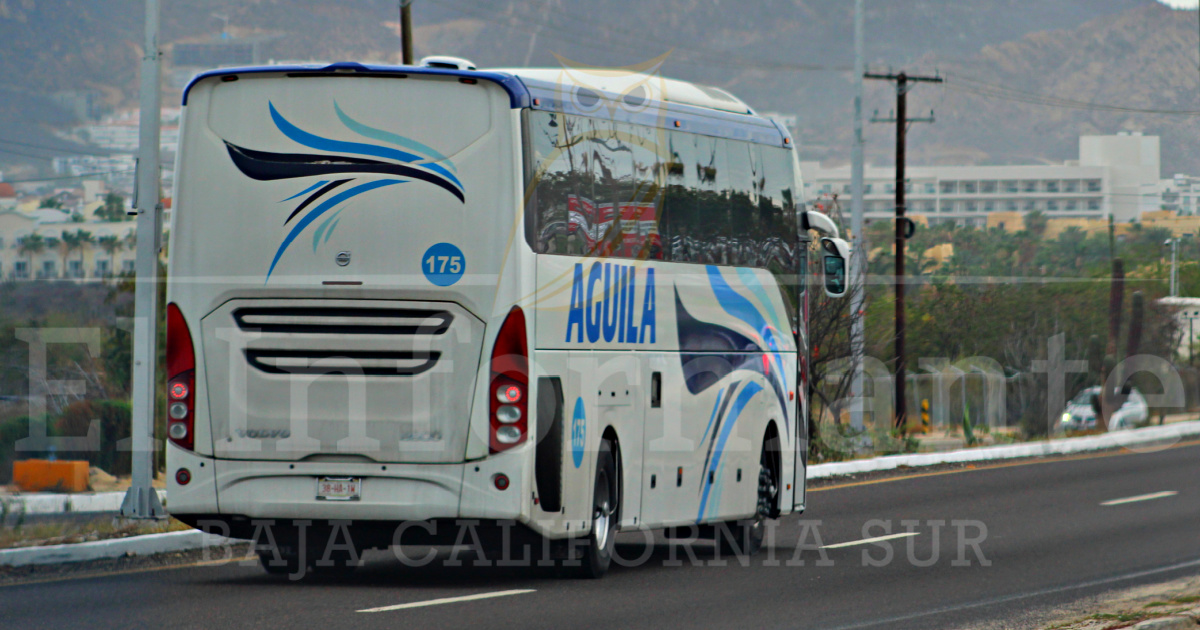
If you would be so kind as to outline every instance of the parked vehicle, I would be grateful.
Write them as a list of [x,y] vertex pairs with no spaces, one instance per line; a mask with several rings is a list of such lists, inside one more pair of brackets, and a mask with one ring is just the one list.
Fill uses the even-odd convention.
[[[1096,413],[1093,398],[1100,396],[1100,386],[1085,388],[1069,402],[1061,418],[1060,427],[1065,431],[1078,431],[1094,429],[1096,425]],[[1135,388],[1131,388],[1124,403],[1113,413],[1108,422],[1108,431],[1131,429],[1148,420],[1149,416],[1148,404],[1142,394]]]

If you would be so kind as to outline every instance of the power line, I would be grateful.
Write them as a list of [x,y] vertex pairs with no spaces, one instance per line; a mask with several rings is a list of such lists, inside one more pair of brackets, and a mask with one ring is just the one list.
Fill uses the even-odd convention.
[[2,183],[11,183],[9,184],[54,181],[83,178],[87,177],[109,175],[133,172],[136,169],[125,169],[99,172],[85,173],[77,175],[63,176],[44,178],[36,178],[17,180],[6,180]]
[[46,161],[51,161],[54,159],[48,157],[36,155],[31,154],[13,150],[0,148],[0,153],[15,155],[28,158]]
[[31,143],[0,139],[0,144],[19,146],[74,155],[88,155],[102,157],[108,157],[119,154],[128,154],[117,151],[111,151],[106,153],[102,153],[72,148],[56,147]]
[[946,88],[961,92],[994,98],[1031,104],[1070,109],[1161,115],[1186,116],[1200,116],[1200,110],[1174,110],[1130,107],[1084,101],[1026,91],[1006,86],[987,83],[956,74],[947,73]]
[[[690,65],[717,66],[740,68],[754,68],[768,70],[850,72],[853,67],[816,64],[801,64],[772,60],[759,60],[727,52],[706,50],[662,41],[659,35],[635,31],[589,18],[585,19],[560,11],[557,17],[579,22],[582,29],[553,23],[552,11],[547,7],[545,18],[522,12],[510,13],[506,16],[517,19],[499,22],[508,28],[531,35],[543,35],[579,46],[608,52],[612,52],[612,47],[587,43],[596,37],[597,30],[605,31],[608,36],[619,35],[626,45],[642,46],[648,42],[661,43],[671,49],[701,59],[698,61],[679,60]],[[504,13],[490,10],[470,0],[437,0],[465,14],[486,18],[495,25],[497,17],[505,17]]]

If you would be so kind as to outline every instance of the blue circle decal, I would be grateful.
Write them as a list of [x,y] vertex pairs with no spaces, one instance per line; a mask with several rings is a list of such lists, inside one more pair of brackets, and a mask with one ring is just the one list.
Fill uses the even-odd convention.
[[571,428],[571,445],[573,461],[575,468],[579,468],[582,465],[586,438],[586,420],[583,400],[580,396],[575,403]]
[[465,271],[465,257],[458,247],[450,243],[438,243],[426,250],[421,260],[421,267],[424,274],[431,283],[438,286],[451,286],[461,279]]

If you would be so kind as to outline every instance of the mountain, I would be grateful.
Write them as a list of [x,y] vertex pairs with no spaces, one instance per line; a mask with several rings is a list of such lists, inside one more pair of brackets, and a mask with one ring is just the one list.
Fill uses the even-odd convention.
[[[1002,163],[1076,159],[1079,135],[1137,130],[1162,137],[1162,171],[1165,177],[1175,173],[1200,174],[1200,42],[1196,11],[1176,11],[1157,4],[1091,20],[1076,28],[1035,33],[1010,42],[985,46],[976,54],[959,59],[933,53],[917,64],[926,68],[937,67],[947,75],[947,88],[923,89],[917,102],[926,107],[936,107],[938,123],[918,129],[914,136],[915,160],[963,162],[963,154],[976,153],[980,162]],[[1056,107],[1037,103],[1049,95],[1061,100]],[[876,102],[891,95],[874,94]],[[1155,114],[1147,111],[1174,112]]]
[[[946,87],[920,87],[911,98],[913,111],[936,107],[939,123],[914,130],[911,146],[915,160],[1023,161],[1072,158],[1078,134],[1136,128],[1164,134],[1164,160],[1174,168],[1200,173],[1200,157],[1189,149],[1200,133],[1186,118],[1051,108],[980,96],[978,84],[956,83],[954,77],[1070,99],[1166,109],[1181,108],[1197,85],[1195,12],[1172,12],[1152,0],[866,0],[867,52],[871,67],[946,72],[951,81]],[[665,54],[664,74],[728,88],[760,110],[797,114],[806,158],[844,159],[849,153],[853,3],[846,0],[664,0],[649,3],[626,0],[417,0],[414,6],[417,54],[452,54],[471,58],[482,66],[557,65],[557,55],[590,65],[627,65]],[[142,0],[0,0],[0,139],[0,149],[46,156],[48,151],[18,145],[63,146],[47,130],[68,123],[74,117],[54,100],[64,92],[94,90],[108,107],[135,105],[142,34]],[[263,59],[398,60],[397,0],[169,0],[163,3],[163,34],[168,72],[175,43],[213,41],[224,27],[232,37],[260,37]],[[890,154],[889,129],[873,125],[869,136],[872,161],[883,164]],[[890,88],[876,84],[868,94],[867,110],[889,111],[892,99]],[[0,162],[29,162],[26,156],[3,153]],[[177,100],[177,88],[163,102]]]

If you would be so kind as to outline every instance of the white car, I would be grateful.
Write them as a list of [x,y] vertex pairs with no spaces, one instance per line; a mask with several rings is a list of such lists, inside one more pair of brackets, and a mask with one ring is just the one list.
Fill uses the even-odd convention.
[[[1094,429],[1096,422],[1096,416],[1092,401],[1093,397],[1100,396],[1100,386],[1085,388],[1069,402],[1061,418],[1060,427],[1065,431],[1076,431]],[[1108,421],[1108,431],[1130,429],[1149,420],[1149,410],[1146,400],[1136,388],[1131,388],[1123,405],[1111,415]]]

